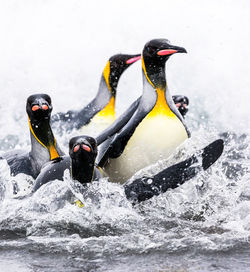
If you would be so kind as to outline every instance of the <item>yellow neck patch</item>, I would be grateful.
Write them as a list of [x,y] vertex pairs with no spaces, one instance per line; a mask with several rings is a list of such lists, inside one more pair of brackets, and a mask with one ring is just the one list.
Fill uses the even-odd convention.
[[100,172],[102,176],[102,177],[106,177],[107,175],[103,169],[104,168],[102,168],[98,166],[95,167],[100,171]]
[[103,71],[103,75],[106,83],[110,92],[111,92],[111,89],[109,81],[110,71],[110,61],[108,61]]
[[111,98],[109,102],[100,112],[96,114],[95,118],[106,119],[110,119],[115,120],[115,99],[112,95]]
[[151,111],[151,112],[146,116],[150,118],[155,117],[161,115],[162,115],[166,116],[170,118],[176,118],[176,115],[172,112],[167,103],[165,95],[165,90],[161,89],[156,89],[157,95],[157,99],[155,105]]
[[[115,120],[115,97],[111,95],[111,97],[108,104],[99,112],[95,115],[94,119],[98,122],[103,120],[104,119],[105,119],[112,122]],[[111,94],[111,88],[109,83],[110,69],[110,61],[108,61],[103,71],[103,76],[110,92]]]
[[176,117],[174,113],[172,112],[167,103],[165,95],[165,89],[156,88],[149,78],[147,74],[143,57],[142,58],[142,68],[147,80],[152,86],[156,92],[157,94],[157,100],[155,104],[155,105],[151,111],[147,116],[147,117],[151,118],[157,116],[162,115],[166,116],[170,118],[174,118]]
[[48,151],[49,149],[50,155],[50,160],[51,160],[55,159],[59,157],[59,155],[57,151],[55,145],[56,147],[56,142],[54,139],[54,145],[49,146]]
[[52,160],[56,158],[60,157],[57,151],[55,145],[56,147],[56,141],[54,138],[54,145],[52,145],[48,146],[48,147],[41,142],[38,138],[34,132],[34,131],[31,124],[29,117],[28,120],[30,130],[37,141],[45,148],[49,151],[50,155],[50,160]]

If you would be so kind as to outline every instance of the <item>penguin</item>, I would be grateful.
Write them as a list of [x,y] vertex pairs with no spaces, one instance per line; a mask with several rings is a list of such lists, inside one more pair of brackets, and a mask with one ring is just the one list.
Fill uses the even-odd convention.
[[97,141],[99,145],[108,137],[107,144],[103,143],[100,147],[100,153],[97,160],[98,165],[104,168],[105,171],[113,182],[118,182],[123,183],[141,169],[156,162],[160,159],[167,159],[175,150],[180,145],[191,135],[185,124],[183,117],[177,109],[169,92],[167,85],[165,74],[165,64],[169,57],[176,53],[187,53],[185,48],[172,45],[167,39],[155,39],[148,42],[144,47],[142,55],[143,93],[141,97],[133,103],[129,109],[124,113],[106,130],[101,135],[97,136]]
[[63,180],[64,172],[66,169],[70,170],[71,178],[78,181],[82,184],[89,183],[94,180],[98,180],[105,175],[101,168],[100,168],[95,165],[95,161],[97,154],[97,144],[95,139],[89,136],[82,135],[74,137],[69,141],[69,156],[62,156],[52,161],[47,163],[42,169],[39,175],[36,179],[33,188],[33,193],[37,190],[43,185],[50,181],[57,179],[58,180]]
[[80,130],[82,132],[91,131],[91,128],[85,128],[90,125],[93,126],[95,130],[101,131],[111,124],[115,119],[115,102],[117,86],[120,78],[122,74],[129,66],[137,61],[141,58],[140,54],[131,55],[125,54],[118,54],[109,58],[109,59],[102,73],[99,85],[99,88],[96,96],[89,104],[79,111],[69,111],[66,113],[58,113],[52,117],[53,125],[59,121],[63,123],[67,131],[74,129]]
[[[134,180],[127,181],[124,185],[124,191],[127,198],[132,204],[136,204],[161,194],[165,192],[169,189],[173,189],[184,183],[194,177],[200,172],[209,168],[222,154],[224,146],[223,140],[218,139],[185,160],[169,167],[152,176],[143,176]],[[59,180],[63,180],[64,172],[66,169],[70,170],[71,178],[85,185],[95,180],[98,180],[106,175],[101,168],[96,166],[95,161],[97,153],[97,144],[94,138],[85,135],[72,138],[69,143],[69,156],[64,156],[54,160],[46,164],[41,171],[34,184],[32,192],[36,191],[43,185],[56,179]],[[74,202],[79,204],[78,201]],[[81,207],[84,205],[78,205]]]
[[181,95],[173,95],[172,97],[175,105],[182,116],[184,119],[189,109],[188,108],[189,104],[189,100],[187,96]]
[[49,161],[57,158],[64,155],[57,143],[50,126],[50,118],[52,109],[51,98],[46,94],[36,94],[28,97],[26,105],[26,111],[28,115],[28,121],[30,133],[31,145],[31,149],[29,153],[23,150],[15,150],[7,152],[1,156],[2,159],[6,159],[10,167],[11,173],[14,177],[15,176],[20,173],[23,173],[31,176],[35,179],[38,175],[43,165]]
[[[66,113],[58,113],[52,116],[52,123],[53,127],[60,122],[60,125],[63,124],[63,128],[70,132],[73,129],[77,129],[84,133],[88,132],[92,132],[96,130],[100,132],[110,125],[115,119],[115,105],[116,93],[119,80],[124,71],[132,64],[139,60],[142,56],[139,54],[130,55],[126,54],[117,54],[110,57],[102,73],[99,85],[99,88],[95,98],[86,106],[82,110],[78,111],[69,111]],[[183,116],[187,113],[188,99],[186,96],[181,95],[173,96],[174,103],[176,103],[177,108],[180,109],[180,112]],[[89,127],[90,124],[93,127]]]

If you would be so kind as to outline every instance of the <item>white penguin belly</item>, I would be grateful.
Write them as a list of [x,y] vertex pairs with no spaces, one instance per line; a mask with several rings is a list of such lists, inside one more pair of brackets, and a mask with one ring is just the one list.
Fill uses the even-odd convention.
[[127,144],[125,149],[121,156],[115,159],[110,159],[106,167],[105,165],[105,170],[112,181],[124,183],[139,170],[158,161],[160,159],[167,159],[183,141],[188,138],[188,136],[185,128],[181,121],[175,116],[171,118],[170,117],[163,115],[153,117],[144,119],[137,128]]
[[111,116],[103,118],[102,118],[95,116],[94,116],[90,123],[88,125],[84,126],[80,129],[80,133],[94,137],[98,136],[98,135],[113,123],[115,119],[115,117]]

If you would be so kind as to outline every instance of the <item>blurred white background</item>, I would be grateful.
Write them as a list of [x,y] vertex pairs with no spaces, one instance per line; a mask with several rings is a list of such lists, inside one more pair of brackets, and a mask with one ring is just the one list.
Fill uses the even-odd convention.
[[[225,129],[245,130],[250,120],[249,116],[250,52],[249,45],[250,29],[249,24],[250,2],[246,0],[231,1],[231,0],[190,1],[180,0],[171,1],[163,0],[147,1],[117,1],[113,0],[99,1],[67,0],[0,0],[0,101],[1,113],[0,124],[2,128],[1,136],[6,135],[6,128],[10,134],[17,132],[17,118],[21,127],[26,126],[25,103],[28,95],[39,92],[45,92],[51,95],[55,112],[78,108],[86,104],[96,94],[102,69],[111,55],[118,53],[139,53],[147,41],[154,38],[168,38],[173,44],[185,47],[189,53],[172,56],[167,65],[167,74],[168,84],[172,94],[178,93],[185,94],[190,98],[190,115],[195,114],[194,108],[200,107],[207,113],[216,126],[221,126]],[[136,63],[121,77],[118,96],[118,111],[126,108],[141,92],[141,63]]]

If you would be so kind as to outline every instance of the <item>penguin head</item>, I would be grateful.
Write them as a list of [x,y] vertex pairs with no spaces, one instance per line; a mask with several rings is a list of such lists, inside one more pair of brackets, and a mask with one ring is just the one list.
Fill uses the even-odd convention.
[[92,164],[89,166],[93,166],[97,155],[97,144],[95,139],[89,136],[81,135],[83,136],[78,136],[71,138],[70,142],[69,143],[69,154],[72,160],[80,163],[82,162],[83,164],[87,162],[88,164]]
[[185,116],[188,111],[189,101],[188,97],[187,97],[183,95],[176,95],[172,96],[173,100],[175,104],[175,105],[183,117]]
[[155,65],[159,65],[163,64],[164,65],[167,60],[168,60],[170,56],[176,53],[187,53],[186,49],[185,48],[172,45],[169,40],[165,39],[154,39],[150,41],[145,44],[142,55],[145,62],[149,60],[155,64]]
[[31,121],[38,122],[45,119],[50,119],[51,112],[53,108],[51,103],[51,99],[49,95],[45,94],[36,94],[28,97],[26,105],[26,111]]
[[125,54],[117,54],[110,57],[110,58],[104,70],[104,74],[105,76],[105,72],[108,76],[108,80],[111,90],[112,95],[115,96],[115,92],[118,84],[118,82],[122,74],[129,66],[137,61],[141,58],[140,54],[131,55]]

